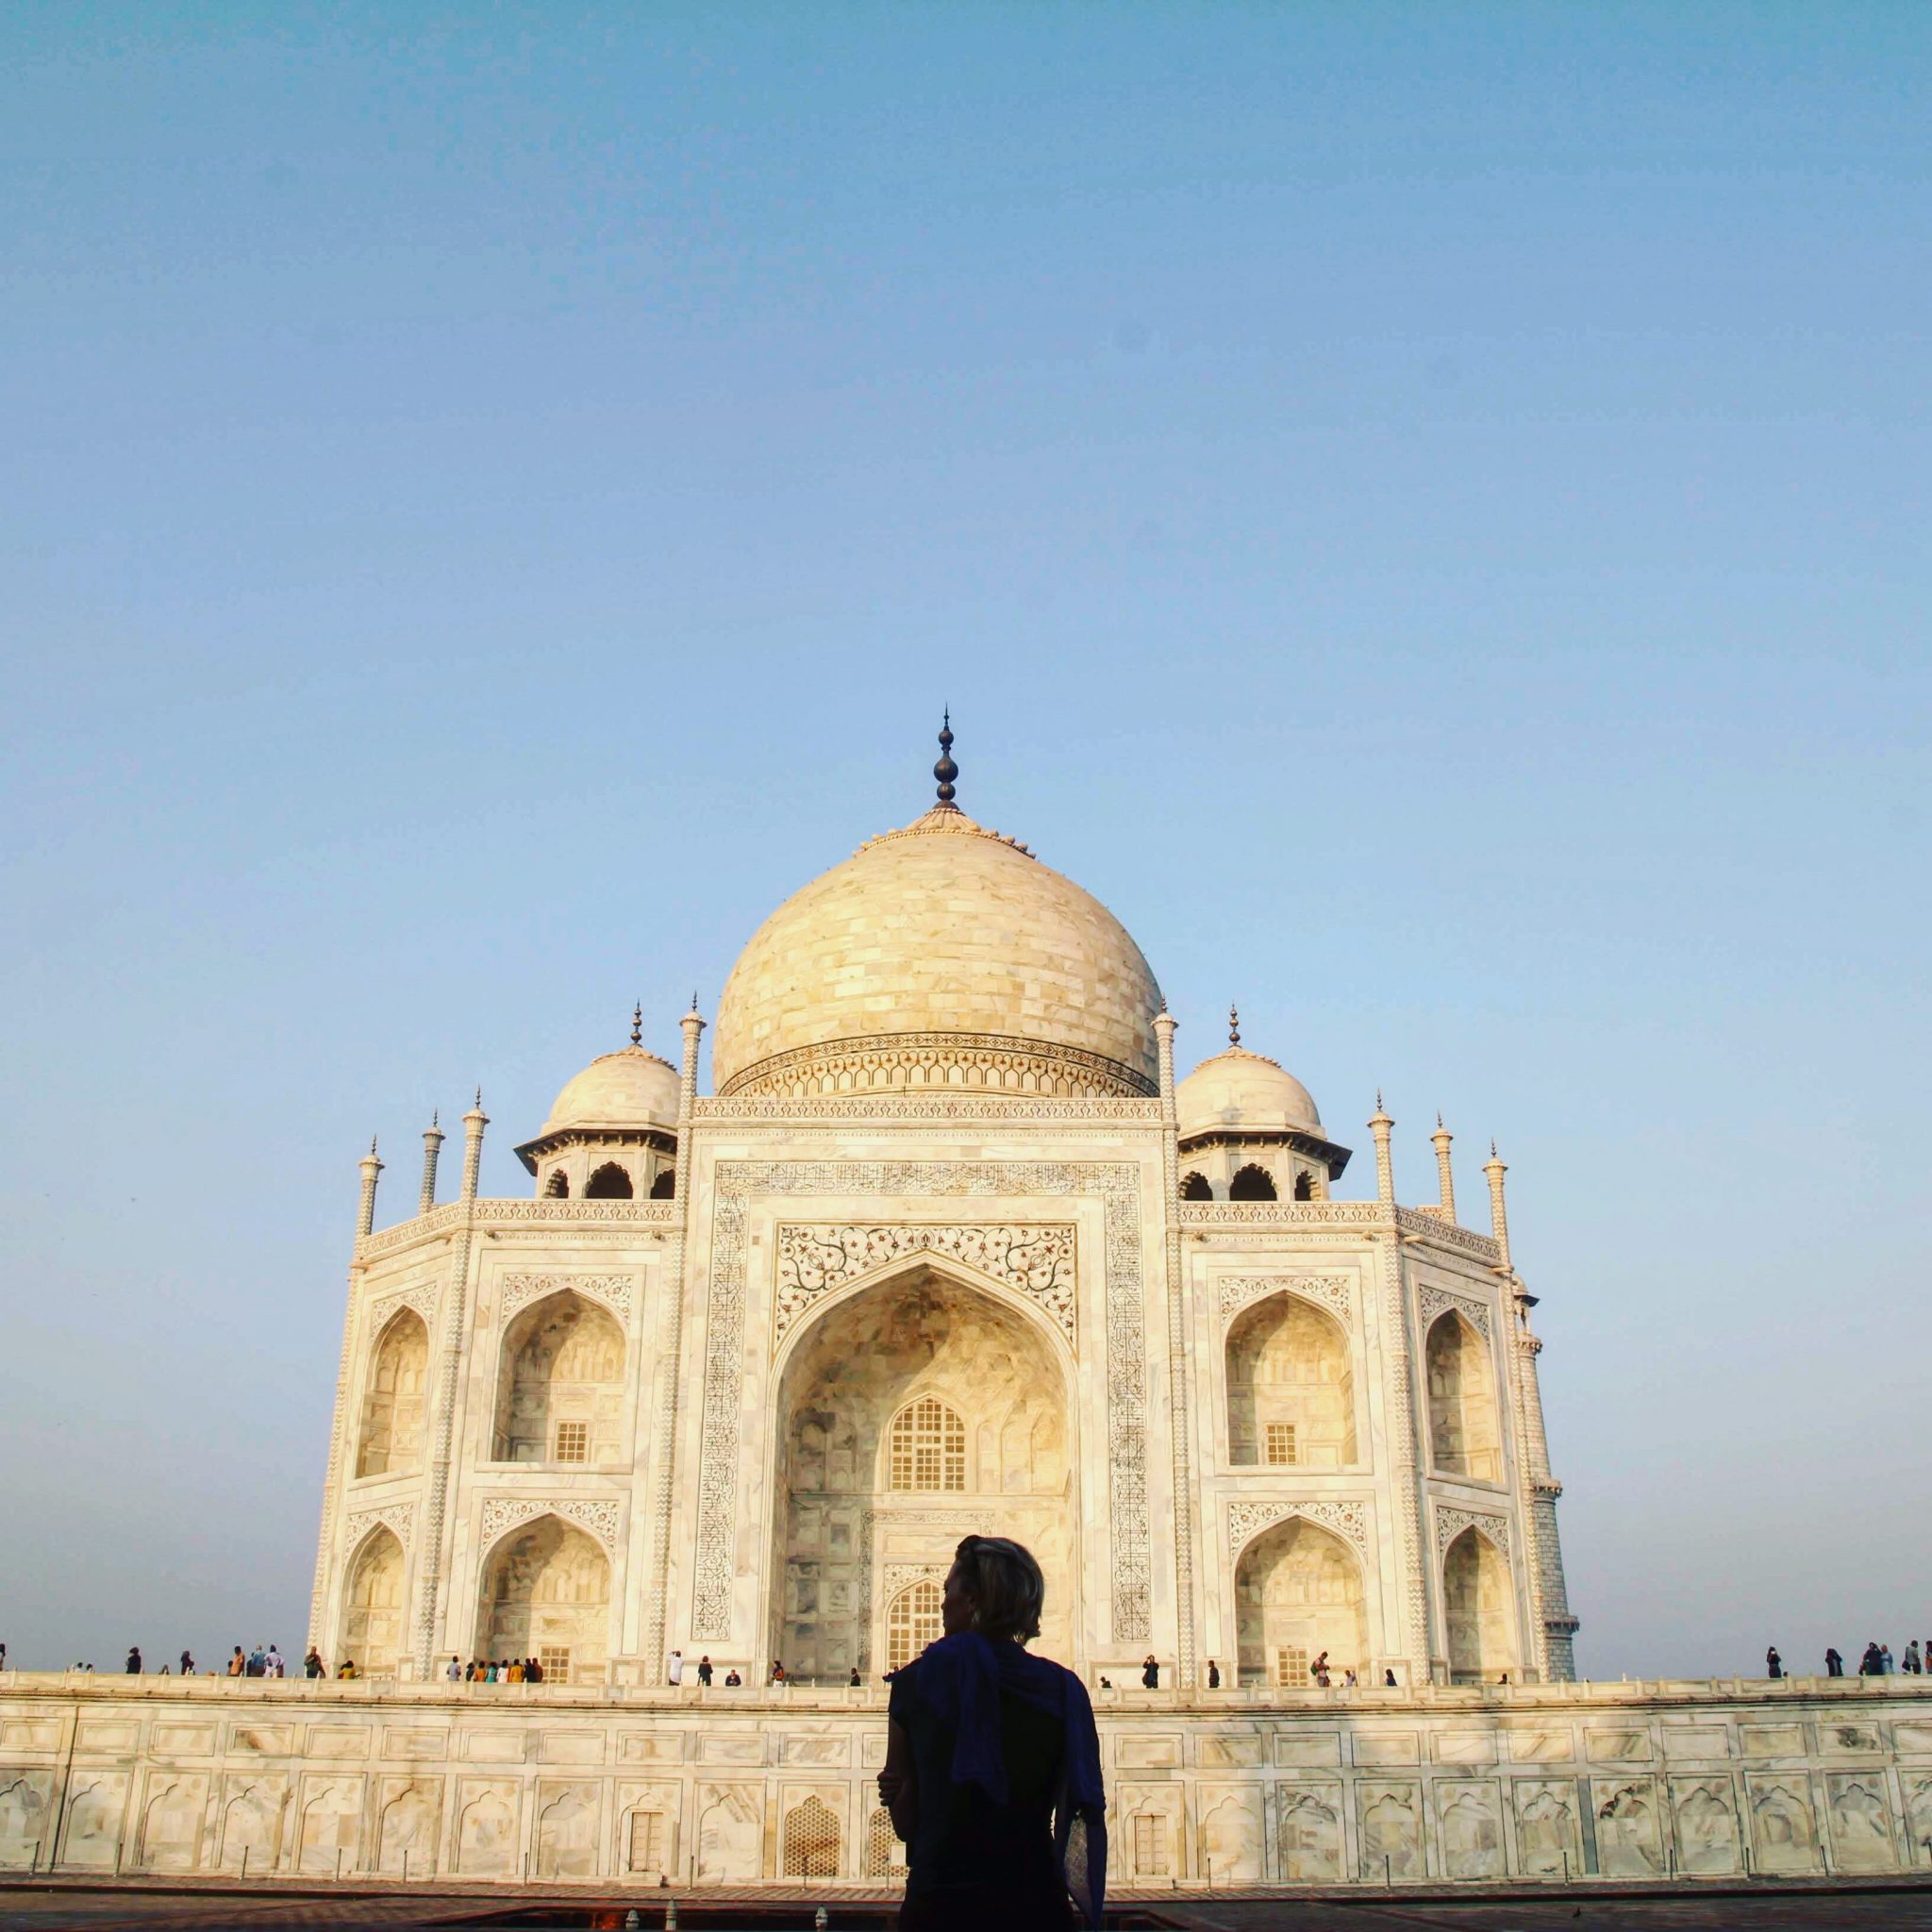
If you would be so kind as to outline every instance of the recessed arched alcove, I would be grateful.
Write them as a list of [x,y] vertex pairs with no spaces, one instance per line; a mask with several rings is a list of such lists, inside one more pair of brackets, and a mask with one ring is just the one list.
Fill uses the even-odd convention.
[[387,1526],[376,1526],[363,1541],[351,1561],[343,1608],[337,1663],[352,1659],[364,1676],[391,1675],[395,1670],[405,1641],[405,1554],[398,1539]]
[[403,1308],[385,1325],[375,1344],[366,1384],[356,1471],[358,1477],[413,1473],[420,1467],[428,1356],[427,1327],[415,1310]]
[[1513,1586],[1508,1563],[1493,1542],[1474,1527],[1468,1527],[1451,1541],[1443,1560],[1443,1593],[1446,1641],[1452,1683],[1494,1683],[1506,1673],[1515,1675],[1518,1666]]
[[1230,1462],[1237,1467],[1275,1466],[1336,1469],[1353,1465],[1357,1459],[1350,1338],[1341,1324],[1310,1301],[1285,1291],[1267,1296],[1242,1311],[1230,1326],[1225,1344]]
[[1502,1481],[1501,1424],[1488,1343],[1462,1314],[1452,1309],[1440,1316],[1429,1330],[1426,1348],[1431,1457],[1437,1473],[1488,1482]]
[[495,1545],[486,1560],[477,1618],[476,1654],[493,1659],[539,1658],[550,1682],[602,1683],[609,1653],[610,1566],[603,1547],[581,1528],[549,1513],[509,1532]]
[[625,1340],[617,1322],[606,1309],[569,1291],[547,1296],[518,1314],[507,1330],[501,1349],[493,1447],[496,1461],[611,1464],[621,1450],[625,1381]]
[[1307,1519],[1292,1516],[1262,1532],[1241,1553],[1236,1570],[1237,1620],[1241,1686],[1300,1690],[1314,1687],[1310,1667],[1324,1651],[1337,1684],[1348,1668],[1363,1669],[1369,1656],[1362,1567],[1351,1547],[1341,1538]]
[[1041,1317],[990,1289],[921,1262],[833,1303],[792,1342],[778,1381],[771,1646],[795,1681],[842,1681],[853,1666],[871,1676],[885,1667],[891,1605],[900,1603],[903,1643],[911,1641],[912,1584],[942,1577],[964,1534],[1008,1535],[1032,1548],[1047,1578],[1047,1606],[1040,1642],[1045,1654],[1071,1661],[1074,1613],[1074,1425],[1060,1354]]

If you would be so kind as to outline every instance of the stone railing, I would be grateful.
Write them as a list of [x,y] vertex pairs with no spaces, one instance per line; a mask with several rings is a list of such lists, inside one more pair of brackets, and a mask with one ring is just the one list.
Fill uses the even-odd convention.
[[[471,1205],[477,1229],[590,1224],[616,1227],[669,1227],[675,1223],[675,1204],[670,1201],[518,1199],[480,1198]],[[453,1229],[464,1220],[464,1204],[458,1201],[440,1205],[427,1213],[375,1232],[357,1241],[354,1259],[364,1262]]]

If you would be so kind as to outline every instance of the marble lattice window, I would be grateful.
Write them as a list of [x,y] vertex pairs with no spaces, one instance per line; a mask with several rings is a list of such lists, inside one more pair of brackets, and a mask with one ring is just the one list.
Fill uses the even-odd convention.
[[1275,1681],[1278,1688],[1292,1689],[1307,1688],[1310,1683],[1308,1654],[1305,1646],[1286,1646],[1277,1648],[1275,1655]]
[[1281,1422],[1270,1422],[1266,1424],[1265,1463],[1274,1466],[1292,1465],[1297,1461],[1295,1424]]
[[589,1424],[584,1421],[564,1420],[558,1423],[556,1432],[555,1459],[559,1462],[583,1462],[588,1460],[589,1441]]
[[541,1646],[536,1655],[545,1682],[569,1683],[573,1652],[569,1646]]
[[941,1610],[942,1591],[939,1584],[927,1578],[915,1583],[900,1592],[889,1607],[887,1635],[887,1670],[896,1671],[918,1657],[927,1645],[942,1635]]
[[909,1405],[893,1420],[891,1447],[891,1487],[895,1490],[925,1491],[963,1491],[966,1487],[966,1435],[963,1423],[957,1413],[935,1397],[925,1396]]
[[815,1795],[792,1809],[786,1818],[783,1838],[784,1876],[832,1877],[839,1875],[840,1834],[836,1817]]

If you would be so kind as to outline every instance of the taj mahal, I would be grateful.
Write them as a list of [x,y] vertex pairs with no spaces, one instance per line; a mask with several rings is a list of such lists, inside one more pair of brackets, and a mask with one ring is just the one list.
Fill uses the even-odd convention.
[[1390,1115],[1374,1107],[1373,1197],[1341,1196],[1350,1158],[1294,1075],[1238,1038],[1176,1079],[1174,1025],[1142,951],[1104,906],[1018,841],[979,825],[958,806],[948,728],[931,808],[808,883],[758,928],[724,984],[710,1042],[714,1092],[699,1092],[701,1016],[685,1014],[676,1064],[632,1040],[572,1077],[518,1156],[533,1180],[528,1200],[476,1198],[483,1111],[468,1112],[458,1196],[436,1202],[440,1129],[429,1130],[417,1213],[375,1232],[376,1158],[367,1159],[316,1577],[311,1641],[375,1675],[424,1679],[450,1657],[540,1657],[548,1678],[585,1685],[656,1682],[671,1646],[759,1683],[774,1658],[801,1684],[876,1680],[939,1634],[940,1583],[962,1533],[1010,1534],[1037,1551],[1050,1584],[1042,1648],[1091,1678],[1137,1682],[1151,1653],[1170,1683],[1303,1689],[1324,1653],[1332,1677],[1383,1686],[1570,1679],[1572,1641],[1526,1291],[1509,1257],[1502,1161],[1490,1158],[1484,1229],[1459,1224],[1448,1132],[1438,1127],[1440,1198],[1405,1207],[1391,1189]]
[[[1396,1199],[1391,1115],[1368,1078],[1365,1159],[1287,1066],[1239,1033],[1178,1075],[1175,1024],[1140,946],[1095,897],[961,808],[947,728],[930,806],[805,885],[758,926],[706,1022],[694,998],[672,1059],[631,1036],[569,1079],[516,1152],[530,1183],[521,1199],[482,1198],[483,1096],[463,1115],[459,1178],[441,1189],[441,1126],[429,1124],[413,1212],[378,1226],[379,1155],[364,1158],[308,1634],[325,1658],[359,1672],[312,1680],[0,1674],[0,1864],[80,1874],[220,1874],[312,1886],[463,1881],[786,1889],[825,1879],[891,1896],[905,1857],[878,1794],[889,1674],[940,1632],[941,1579],[964,1533],[1009,1534],[1040,1556],[1049,1593],[1039,1648],[1082,1674],[1099,1720],[1113,1883],[1131,1890],[1779,1878],[1908,1872],[1932,1860],[1932,1684],[1914,1678],[1578,1682],[1527,1288],[1511,1258],[1503,1162],[1489,1143],[1476,1228],[1463,1224],[1451,1134],[1435,1116],[1436,1198]],[[463,1682],[462,1659],[538,1658],[541,1682]]]

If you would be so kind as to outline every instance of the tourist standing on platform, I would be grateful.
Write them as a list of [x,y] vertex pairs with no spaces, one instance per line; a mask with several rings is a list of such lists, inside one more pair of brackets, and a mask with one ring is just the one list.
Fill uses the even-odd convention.
[[125,1664],[125,1673],[129,1674],[141,1674],[143,1669],[141,1651],[136,1646],[129,1649]]
[[1922,1663],[1918,1641],[1914,1640],[1908,1641],[1905,1652],[1901,1659],[1901,1669],[1907,1674],[1917,1675],[1922,1674]]
[[888,1756],[877,1788],[908,1849],[908,1877],[899,1923],[902,1932],[1066,1932],[1070,1893],[1089,1927],[1101,1924],[1106,1855],[1105,1812],[1096,1728],[1086,1689],[1073,1673],[1023,1648],[1039,1631],[1045,1590],[1040,1566],[1028,1551],[1007,1539],[969,1537],[959,1544],[941,1605],[943,1636],[891,1676]]
[[1215,1659],[1209,1658],[1207,1664],[1207,1688],[1211,1690],[1219,1689],[1221,1685],[1221,1674]]
[[1842,1657],[1834,1647],[1828,1647],[1824,1658],[1827,1677],[1841,1677],[1844,1674]]
[[305,1676],[311,1679],[318,1679],[326,1676],[326,1670],[317,1649],[311,1645],[305,1658]]
[[708,1654],[701,1657],[696,1669],[697,1679],[701,1688],[708,1689],[711,1687],[713,1678],[713,1667]]
[[684,1669],[684,1662],[680,1648],[672,1648],[667,1658],[666,1671],[667,1683],[674,1688],[681,1685]]
[[1158,1688],[1158,1677],[1159,1666],[1156,1657],[1151,1654],[1144,1660],[1142,1671],[1142,1681],[1143,1687],[1151,1690]]
[[1780,1657],[1775,1647],[1768,1647],[1766,1655],[1767,1676],[1772,1679],[1780,1679],[1784,1674]]

